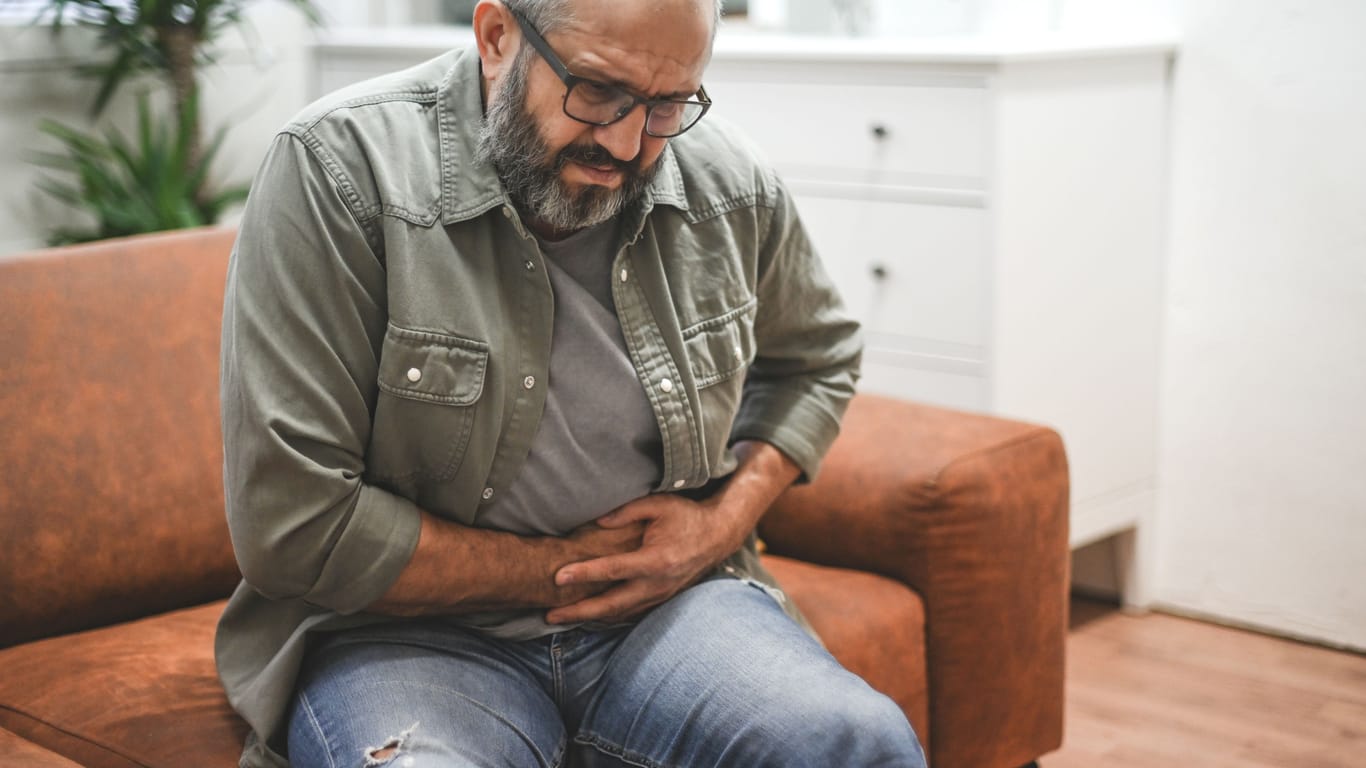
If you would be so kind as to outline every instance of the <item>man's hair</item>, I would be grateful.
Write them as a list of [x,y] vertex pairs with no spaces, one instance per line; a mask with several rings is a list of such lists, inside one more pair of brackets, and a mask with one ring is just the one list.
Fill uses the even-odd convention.
[[[525,16],[530,23],[544,35],[556,30],[569,23],[573,18],[572,0],[502,0],[503,4]],[[530,45],[522,45],[511,63],[510,76],[520,84],[527,75],[534,52]],[[715,10],[712,34],[714,38],[721,22],[723,7],[723,0],[712,0]]]
[[543,34],[547,34],[558,29],[568,23],[572,17],[571,0],[503,0],[504,5],[521,13]]
[[[505,5],[521,13],[544,35],[556,30],[568,23],[573,17],[572,0],[502,0]],[[720,26],[723,9],[723,0],[712,0],[715,11],[713,27],[713,35]]]

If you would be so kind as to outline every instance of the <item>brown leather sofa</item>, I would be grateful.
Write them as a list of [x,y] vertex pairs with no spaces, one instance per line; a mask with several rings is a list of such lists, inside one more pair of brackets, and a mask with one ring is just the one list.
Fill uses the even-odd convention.
[[[215,675],[210,643],[223,599],[239,579],[224,522],[217,381],[221,296],[232,231],[210,228],[0,258],[0,727],[0,765],[200,768],[235,766],[245,727],[229,708]],[[1019,766],[1061,745],[1062,732],[1068,489],[1064,450],[1057,434],[1043,427],[860,395],[816,483],[789,492],[763,521],[768,563],[841,661],[896,700],[922,735],[935,768]]]

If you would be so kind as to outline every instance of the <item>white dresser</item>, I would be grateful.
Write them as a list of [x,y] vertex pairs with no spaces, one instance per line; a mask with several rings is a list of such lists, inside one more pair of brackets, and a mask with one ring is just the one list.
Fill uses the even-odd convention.
[[[1067,444],[1072,475],[1072,542],[1075,547],[1117,534],[1120,587],[1127,604],[1146,606],[1151,518],[1155,503],[1158,352],[1163,266],[1167,110],[1173,42],[1164,38],[1110,42],[1054,40],[1028,42],[803,38],[724,31],[705,80],[717,114],[741,125],[769,155],[794,193],[808,230],[865,329],[868,341],[862,389],[972,410],[987,411],[1055,426]],[[332,31],[316,48],[317,93],[428,58],[469,40],[469,29]]]

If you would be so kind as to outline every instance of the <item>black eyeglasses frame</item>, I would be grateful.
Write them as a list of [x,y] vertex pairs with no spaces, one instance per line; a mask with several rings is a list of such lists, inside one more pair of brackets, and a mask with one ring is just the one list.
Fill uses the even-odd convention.
[[[634,94],[619,86],[573,74],[553,50],[541,34],[519,10],[506,5],[508,10],[517,21],[528,41],[566,87],[562,103],[562,109],[565,115],[581,123],[597,126],[611,125],[622,120],[643,103],[646,107],[645,133],[657,138],[672,138],[680,135],[696,125],[713,105],[704,86],[700,86],[695,99],[659,98],[653,99]],[[618,91],[631,98],[630,103],[619,109],[613,118],[603,121],[589,120],[573,114],[569,111],[569,97],[579,83],[586,83],[599,88]],[[660,134],[649,129],[651,114],[656,107],[666,105],[700,107],[698,114],[674,133]]]

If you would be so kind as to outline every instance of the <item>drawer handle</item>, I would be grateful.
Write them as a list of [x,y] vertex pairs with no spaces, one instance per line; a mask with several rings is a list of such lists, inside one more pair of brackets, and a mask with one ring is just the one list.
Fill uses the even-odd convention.
[[882,264],[873,264],[870,270],[871,275],[874,280],[878,282],[883,282],[888,278],[889,272],[886,266]]
[[886,139],[890,134],[890,130],[886,125],[879,123],[871,125],[871,133],[875,140],[881,141]]

